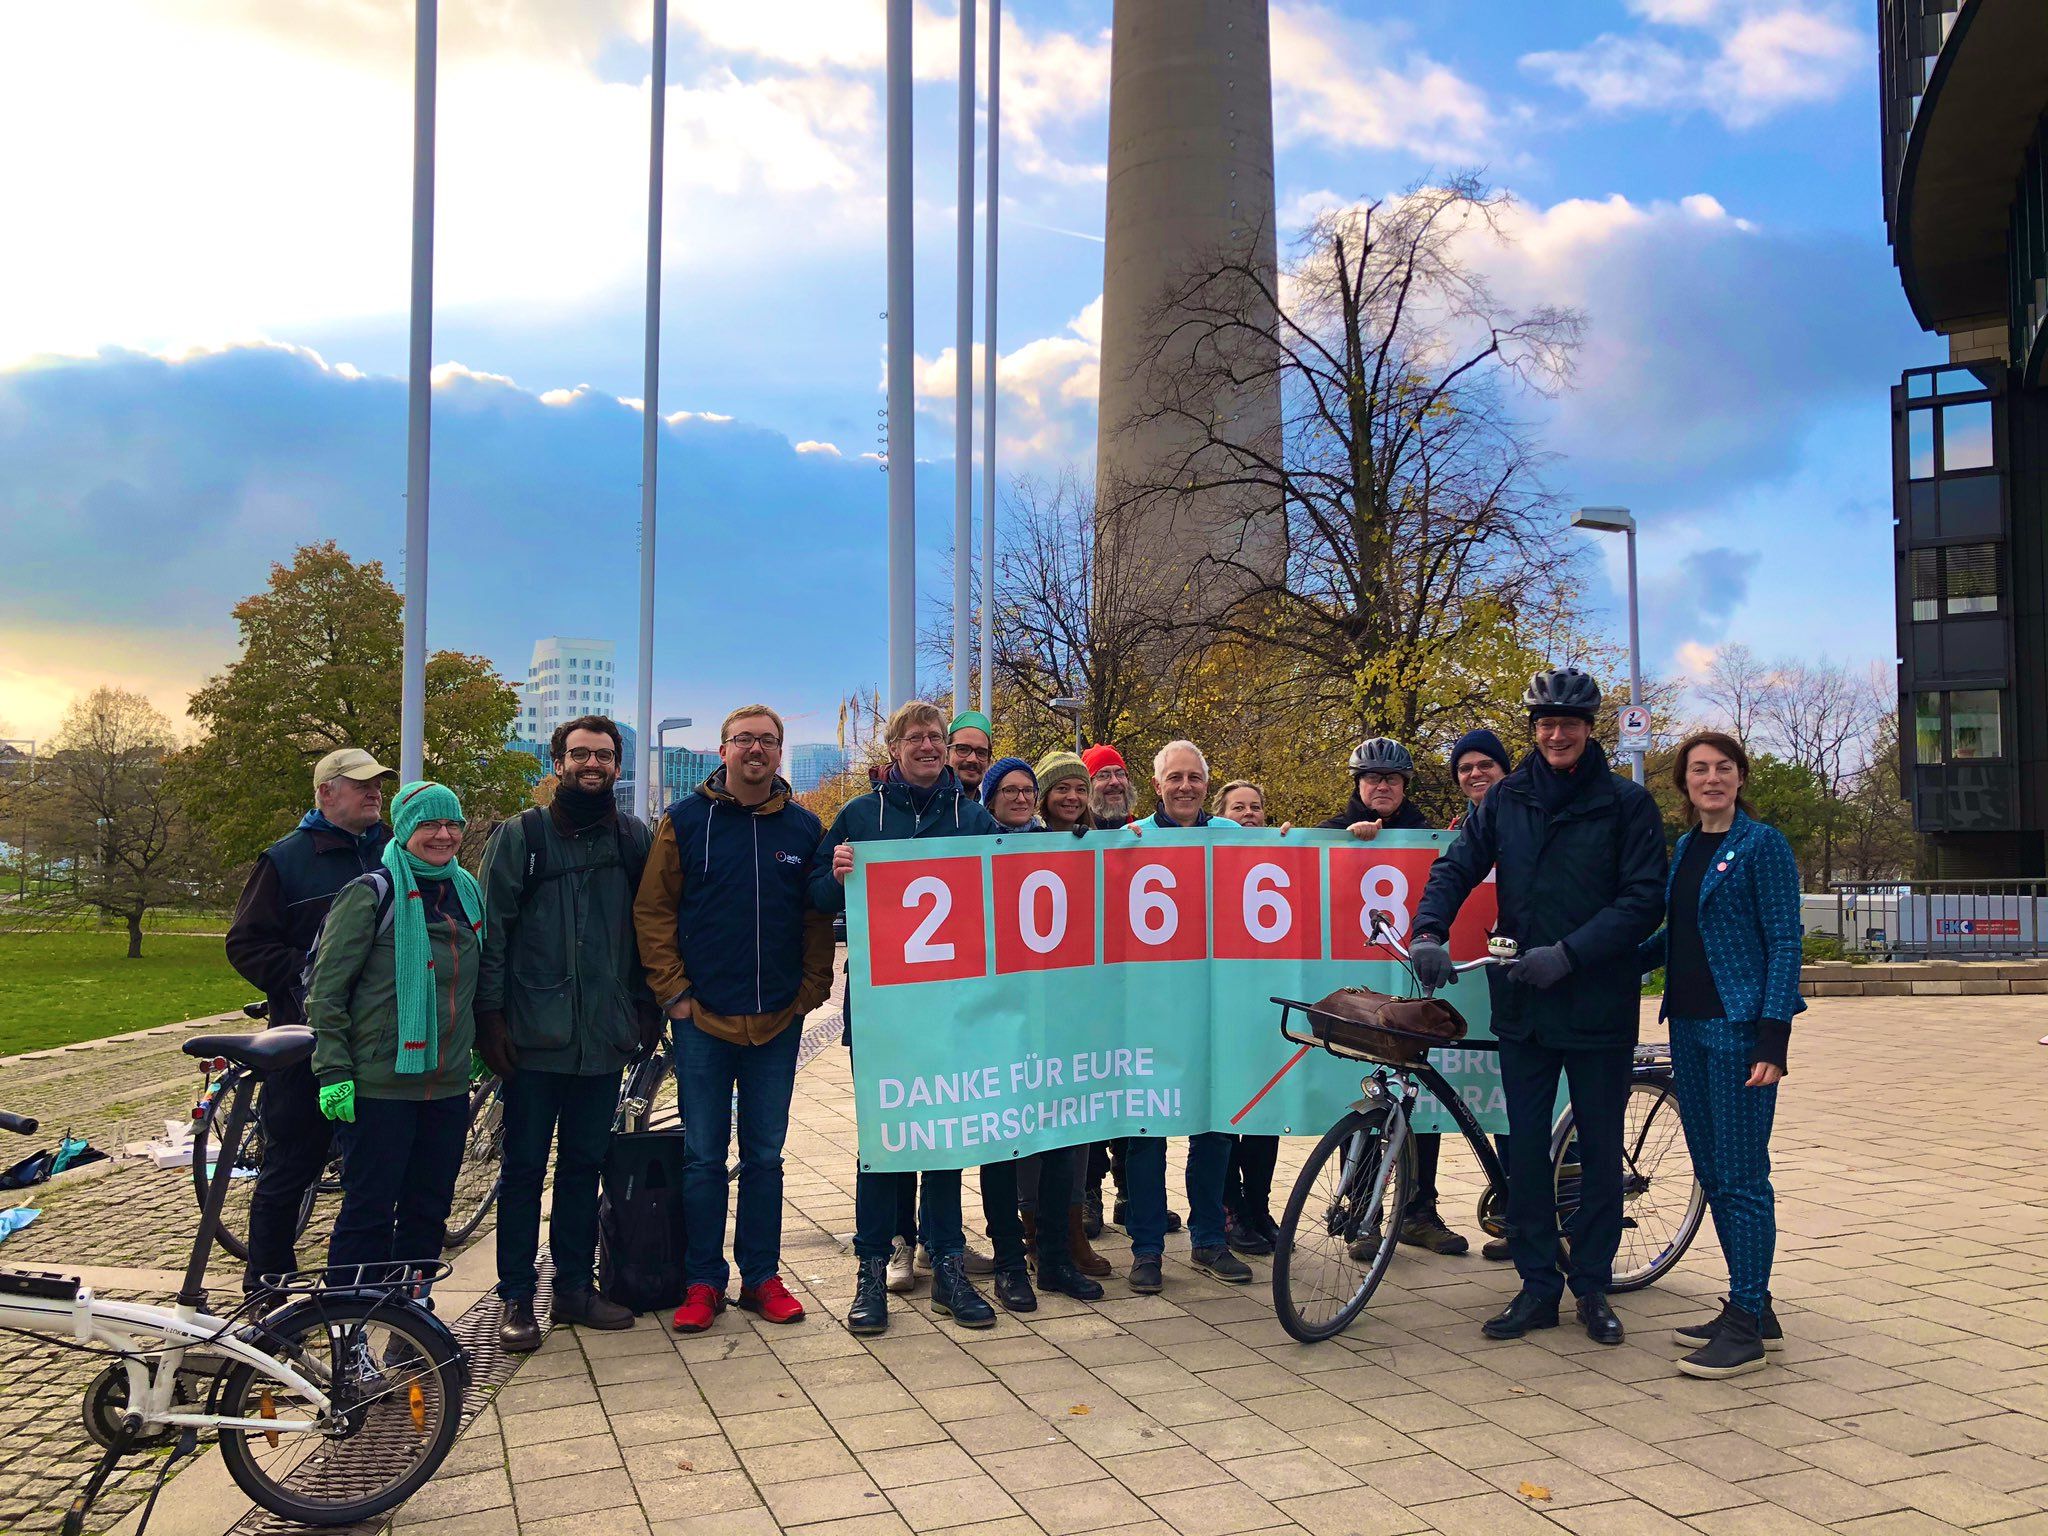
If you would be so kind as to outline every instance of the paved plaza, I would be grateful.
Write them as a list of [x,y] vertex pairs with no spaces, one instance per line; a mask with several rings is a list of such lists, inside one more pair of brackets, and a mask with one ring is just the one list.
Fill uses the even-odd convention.
[[[789,1155],[786,1277],[812,1311],[806,1323],[776,1330],[729,1310],[709,1334],[678,1339],[648,1318],[627,1334],[552,1333],[394,1524],[408,1536],[747,1535],[792,1529],[810,1536],[1033,1536],[1106,1531],[1216,1536],[1283,1530],[1325,1536],[1491,1533],[2048,1532],[2048,1116],[2048,998],[1823,999],[1799,1020],[1775,1144],[1782,1238],[1775,1290],[1789,1344],[1765,1372],[1718,1384],[1677,1377],[1668,1327],[1711,1310],[1721,1294],[1720,1259],[1709,1230],[1662,1286],[1617,1300],[1630,1342],[1603,1350],[1571,1328],[1495,1345],[1476,1331],[1514,1288],[1506,1268],[1403,1250],[1367,1317],[1340,1341],[1304,1348],[1279,1331],[1265,1285],[1229,1288],[1188,1268],[1185,1236],[1169,1240],[1166,1294],[1136,1298],[1122,1284],[1128,1245],[1107,1243],[1120,1273],[1094,1307],[1058,1299],[976,1335],[932,1318],[924,1294],[897,1299],[885,1338],[856,1341],[839,1324],[851,1295],[852,1108],[845,1052],[829,1048],[801,1074]],[[240,1513],[214,1459],[173,1481],[152,1530],[220,1532]],[[39,1265],[96,1240],[91,1185],[52,1203],[32,1255]],[[1449,1151],[1446,1214],[1471,1233],[1469,1157]],[[488,1284],[488,1242],[458,1261],[463,1295]],[[14,1345],[0,1343],[0,1374],[16,1371]]]

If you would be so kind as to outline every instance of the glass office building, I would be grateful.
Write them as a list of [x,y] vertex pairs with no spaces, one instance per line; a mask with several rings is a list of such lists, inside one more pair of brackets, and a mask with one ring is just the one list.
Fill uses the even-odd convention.
[[1923,873],[1956,878],[2048,875],[2048,386],[2043,326],[2048,317],[2048,7],[2039,0],[1879,0],[1884,213],[1901,284],[1920,326],[1948,340],[1948,364],[1906,371],[1891,393],[1902,774],[1923,842]]

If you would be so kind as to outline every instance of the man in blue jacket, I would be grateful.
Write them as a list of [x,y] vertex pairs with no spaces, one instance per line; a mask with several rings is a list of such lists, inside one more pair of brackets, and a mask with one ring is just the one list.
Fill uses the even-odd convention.
[[727,1159],[736,1100],[740,1162],[733,1250],[742,1275],[738,1305],[774,1324],[794,1323],[805,1314],[779,1275],[784,1153],[804,1015],[824,1002],[831,990],[832,926],[829,914],[808,907],[823,826],[778,774],[784,743],[783,718],[765,705],[735,709],[721,724],[720,766],[695,792],[677,801],[662,818],[635,906],[635,921],[650,987],[674,1024],[685,1141],[684,1201],[689,1233],[685,1300],[672,1319],[677,1332],[703,1332],[726,1305]]
[[[947,761],[946,715],[929,701],[913,700],[897,708],[884,728],[890,763],[879,784],[843,807],[819,851],[818,869],[811,882],[812,905],[828,914],[845,910],[844,883],[854,868],[857,843],[879,840],[994,835],[1004,831],[979,801],[967,795]],[[921,1240],[933,1257],[932,1308],[967,1328],[994,1327],[996,1313],[965,1272],[960,1170],[950,1169],[924,1172],[920,1212]],[[855,1250],[860,1272],[846,1326],[856,1335],[876,1335],[887,1329],[887,1267],[896,1236],[899,1202],[906,1181],[915,1188],[919,1174],[860,1171],[857,1176]],[[848,995],[847,1020],[851,1044],[852,1000]]]
[[1570,1251],[1570,1280],[1580,1320],[1594,1342],[1619,1345],[1624,1332],[1606,1297],[1622,1229],[1622,1135],[1639,1016],[1637,948],[1662,922],[1667,864],[1661,817],[1648,790],[1611,772],[1592,731],[1601,696],[1590,676],[1569,667],[1536,674],[1525,696],[1536,748],[1469,816],[1456,843],[1435,863],[1412,927],[1415,978],[1426,988],[1444,987],[1454,976],[1445,941],[1463,900],[1496,869],[1500,933],[1517,941],[1521,956],[1512,968],[1488,975],[1511,1138],[1507,1215],[1510,1246],[1523,1286],[1513,1303],[1483,1326],[1488,1337],[1506,1339],[1556,1325],[1563,1286],[1549,1155],[1551,1123],[1561,1073],[1568,1080],[1584,1174]]

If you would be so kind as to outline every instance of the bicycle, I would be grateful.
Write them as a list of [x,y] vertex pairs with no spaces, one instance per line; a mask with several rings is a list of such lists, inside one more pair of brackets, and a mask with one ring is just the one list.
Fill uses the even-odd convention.
[[[215,1431],[229,1474],[252,1501],[281,1519],[309,1525],[344,1525],[374,1518],[401,1503],[434,1475],[455,1441],[469,1373],[453,1333],[417,1297],[451,1270],[446,1263],[355,1266],[343,1274],[309,1271],[264,1277],[268,1293],[222,1316],[209,1312],[205,1281],[230,1180],[215,1180],[201,1212],[181,1288],[171,1306],[104,1299],[77,1278],[49,1272],[0,1269],[0,1329],[42,1334],[64,1346],[114,1357],[87,1388],[82,1407],[86,1429],[104,1455],[64,1517],[64,1536],[77,1536],[108,1477],[124,1454],[176,1442],[157,1480],[158,1491],[172,1463],[195,1450],[199,1431]],[[307,1060],[314,1046],[311,1031],[288,1025],[249,1035],[207,1035],[184,1041],[186,1054],[212,1061],[229,1107],[221,1142],[224,1163],[233,1167],[260,1077]],[[35,1120],[0,1112],[0,1128],[32,1135]]]
[[[1376,1050],[1332,1042],[1314,1004],[1279,997],[1281,1034],[1294,1045],[1316,1047],[1372,1066],[1359,1098],[1311,1150],[1284,1208],[1271,1274],[1276,1315],[1289,1335],[1307,1344],[1335,1337],[1362,1313],[1392,1260],[1415,1177],[1411,1122],[1420,1089],[1428,1089],[1468,1141],[1487,1182],[1476,1209],[1479,1226],[1491,1237],[1505,1236],[1506,1172],[1475,1115],[1428,1060],[1427,1049],[1447,1042],[1409,1035],[1398,1050]],[[1609,1290],[1620,1293],[1644,1288],[1675,1267],[1697,1234],[1705,1212],[1705,1193],[1691,1169],[1665,1045],[1637,1046],[1624,1122],[1623,1237]],[[1580,1173],[1572,1112],[1568,1106],[1552,1127],[1551,1154],[1557,1217],[1566,1247],[1578,1205]],[[1372,940],[1406,963],[1409,954],[1384,912],[1372,913]],[[1454,966],[1461,973],[1512,962],[1513,941],[1496,939],[1488,956]],[[1498,1050],[1493,1041],[1462,1040],[1459,1050]],[[1289,1027],[1296,1010],[1310,1019],[1305,1035]]]
[[[445,1238],[450,1247],[463,1245],[476,1233],[496,1201],[502,1175],[503,1120],[502,1081],[488,1073],[471,1087],[469,1120],[462,1163]],[[264,1162],[265,1142],[260,1113],[253,1115],[231,1167],[216,1241],[235,1260],[247,1262],[248,1205]],[[192,1112],[194,1128],[191,1170],[195,1199],[203,1209],[220,1159],[213,1149],[221,1145],[225,1097],[214,1073],[202,1066],[203,1082]],[[342,1159],[337,1151],[303,1197],[294,1232],[294,1242],[308,1230],[318,1200],[340,1194]],[[243,1014],[258,1021],[267,1017],[268,1002],[245,1004]]]

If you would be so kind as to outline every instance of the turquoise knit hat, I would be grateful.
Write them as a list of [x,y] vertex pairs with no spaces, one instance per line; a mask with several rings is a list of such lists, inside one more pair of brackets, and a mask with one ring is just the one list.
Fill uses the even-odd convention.
[[948,725],[946,735],[948,742],[963,729],[970,728],[980,729],[993,743],[993,726],[988,716],[980,711],[968,710],[956,715]]

